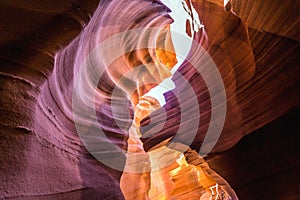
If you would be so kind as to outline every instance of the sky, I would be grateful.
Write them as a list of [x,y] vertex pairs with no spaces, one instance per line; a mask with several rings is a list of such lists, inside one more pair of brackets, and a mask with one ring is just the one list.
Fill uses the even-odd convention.
[[[161,0],[164,4],[168,6],[171,10],[170,16],[175,20],[171,25],[171,35],[173,44],[175,49],[176,55],[178,62],[171,71],[173,75],[183,62],[190,50],[192,42],[192,37],[189,37],[186,33],[186,20],[189,19],[192,23],[192,19],[190,16],[185,10],[182,4],[183,0]],[[157,86],[151,89],[145,96],[151,96],[155,98],[159,101],[162,107],[166,103],[163,94],[166,92],[174,89],[175,85],[171,79],[172,77],[166,79],[161,83]],[[200,21],[197,14],[195,10],[192,10],[195,17],[200,26]],[[201,27],[198,27],[196,31]],[[192,33],[195,31],[191,31]]]

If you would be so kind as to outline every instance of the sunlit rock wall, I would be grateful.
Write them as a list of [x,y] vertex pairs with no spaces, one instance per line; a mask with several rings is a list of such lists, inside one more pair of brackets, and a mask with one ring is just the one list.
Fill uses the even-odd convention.
[[[0,172],[0,198],[27,199],[124,199],[118,184],[121,172],[105,166],[93,158],[85,148],[76,132],[72,111],[73,77],[85,57],[97,44],[97,38],[107,38],[113,34],[126,29],[133,23],[138,28],[148,24],[147,18],[159,17],[158,24],[167,24],[173,22],[167,15],[168,9],[157,1],[141,1],[136,3],[119,1],[96,1],[68,1],[40,3],[33,1],[29,3],[13,1],[1,1],[1,74],[1,91]],[[195,39],[210,55],[218,68],[224,82],[227,99],[227,109],[224,129],[212,153],[222,153],[235,145],[241,138],[274,120],[288,111],[299,106],[299,24],[299,1],[253,1],[231,0],[231,12],[226,12],[221,1],[192,1],[204,26],[205,32],[199,32]],[[166,105],[152,114],[151,119],[159,119],[164,108],[168,117],[163,129],[158,133],[153,134],[150,126],[142,129],[144,136],[144,149],[149,149],[165,139],[174,135],[180,124],[189,123],[180,121],[179,104],[174,95],[180,92],[184,95],[185,86],[181,84],[179,75],[172,77],[176,85],[175,90],[166,94]],[[119,119],[125,128],[121,131],[112,119],[109,97],[115,85],[106,73],[99,82],[98,86],[106,95],[97,111],[99,124],[104,130],[110,142],[125,150],[127,136],[126,127],[130,128],[131,118],[123,118]],[[191,84],[196,94],[201,115],[197,134],[191,145],[192,149],[200,150],[211,116],[211,104],[207,86],[201,77],[187,61],[178,70]],[[245,199],[249,199],[253,196],[265,193],[261,189],[252,194],[253,185],[238,187],[239,180],[228,163],[226,169],[222,169],[222,163],[212,160],[213,168],[234,183],[233,188],[246,194]],[[190,142],[189,131],[177,138],[180,143]],[[298,196],[277,196],[273,194],[272,199],[294,199]],[[146,19],[135,21],[135,13],[145,13]],[[244,183],[251,179],[247,170],[240,173],[244,178]],[[132,110],[129,101],[124,101],[122,106]],[[233,159],[234,167],[239,167],[238,163],[243,161]],[[298,167],[293,160],[286,165]],[[294,189],[285,188],[287,193]],[[151,123],[145,118],[145,124]],[[189,56],[197,53],[192,51]],[[271,176],[277,176],[275,171]]]
[[[257,9],[261,7],[257,5],[249,5],[241,1],[233,1],[232,12],[227,12],[220,6],[213,2],[205,1],[195,1],[194,5],[199,13],[199,17],[203,22],[207,36],[207,41],[203,44],[208,44],[206,48],[216,64],[222,76],[226,90],[227,100],[227,109],[225,125],[219,140],[213,151],[219,152],[231,147],[243,136],[264,125],[284,113],[291,108],[297,106],[299,101],[299,97],[296,93],[298,87],[296,83],[299,81],[299,52],[299,41],[288,35],[293,33],[285,31],[286,36],[281,36],[272,32],[258,30],[252,27],[252,24],[240,17],[240,13],[238,6],[243,6],[254,13],[258,12],[258,16],[263,16],[260,12],[268,14],[272,12],[276,19],[272,24],[283,24],[282,29],[295,29],[300,20],[291,20],[289,17],[279,16],[284,12],[281,10],[291,8],[289,12],[296,13],[294,7],[298,4],[293,1],[280,5],[275,2],[268,1],[260,2],[265,6],[269,5],[278,8],[271,11]],[[199,75],[196,81],[196,75],[192,73],[192,67],[187,64],[179,69],[187,78],[192,84],[199,95],[198,99],[201,116],[200,125],[197,136],[200,140],[192,144],[193,148],[200,148],[202,140],[210,118],[210,99],[205,94],[205,84]],[[160,134],[167,134],[174,135],[179,126],[174,126],[174,122],[180,121],[180,116],[172,115],[172,119],[166,123],[164,128]],[[179,109],[178,104],[171,93],[168,93],[166,98],[170,100],[164,108],[172,113]],[[154,140],[161,140],[160,136],[147,140],[144,144],[150,147],[155,144]],[[260,23],[262,28],[265,19],[257,19],[256,24]],[[151,134],[151,128],[143,131]],[[182,90],[179,85],[174,92],[177,90]],[[152,115],[159,115],[157,112]],[[288,48],[283,47],[288,44]],[[147,119],[144,124],[148,124]]]

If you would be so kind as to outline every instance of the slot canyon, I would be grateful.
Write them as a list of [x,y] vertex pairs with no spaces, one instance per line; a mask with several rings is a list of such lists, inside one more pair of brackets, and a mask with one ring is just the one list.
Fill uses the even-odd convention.
[[0,199],[51,200],[55,199],[112,200],[295,200],[300,199],[300,94],[300,1],[294,0],[111,0],[73,0],[49,1],[1,0],[0,4],[1,30],[0,79],[1,107],[0,130]]

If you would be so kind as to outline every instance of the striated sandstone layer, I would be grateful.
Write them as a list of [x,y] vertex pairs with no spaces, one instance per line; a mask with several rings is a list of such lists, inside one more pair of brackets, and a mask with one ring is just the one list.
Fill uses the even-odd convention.
[[[125,199],[120,187],[121,171],[109,167],[95,159],[86,149],[75,128],[72,106],[72,95],[74,84],[74,76],[88,54],[98,43],[114,34],[134,27],[157,26],[164,26],[173,22],[168,15],[169,9],[157,0],[124,1],[118,0],[89,1],[66,0],[58,2],[20,1],[0,1],[0,52],[0,89],[1,95],[0,106],[1,110],[0,127],[0,199]],[[299,122],[300,84],[299,7],[299,2],[295,0],[280,1],[266,0],[253,1],[237,0],[230,1],[230,12],[226,11],[221,0],[192,0],[193,4],[205,29],[196,34],[194,40],[206,50],[220,71],[225,88],[227,101],[227,109],[223,131],[211,153],[206,159],[211,168],[227,180],[240,199],[298,199],[299,159]],[[198,126],[178,135],[175,142],[186,144],[196,151],[200,150],[211,119],[212,107],[208,87],[203,78],[187,60],[181,66],[173,78],[176,86],[174,90],[165,94],[166,104],[141,121],[141,129],[143,148],[147,151],[164,140],[173,137],[180,126],[187,126],[194,121],[192,117],[182,122],[180,106],[186,106],[186,113],[194,109],[187,92],[187,86],[182,83],[182,76],[192,87],[201,113]],[[115,87],[114,79],[105,72],[99,81],[98,87],[100,92],[97,107],[97,119],[107,138],[95,141],[104,148],[108,142],[118,147],[119,152],[104,152],[104,156],[107,160],[118,161],[121,166],[125,166],[126,160],[122,150],[127,150],[128,131],[132,123],[134,109],[124,91],[118,90],[120,101],[116,107],[112,108],[110,98]],[[193,46],[188,59],[198,59],[198,46]],[[166,114],[167,117],[162,129],[157,134],[156,127],[160,127]],[[185,99],[185,105],[179,105],[178,95]],[[119,109],[117,117],[112,116],[113,109]],[[93,124],[85,124],[93,133]],[[192,141],[190,133],[195,131],[196,135]],[[88,83],[83,94],[88,94]],[[91,136],[91,143],[96,139]],[[202,62],[203,69],[206,63]]]

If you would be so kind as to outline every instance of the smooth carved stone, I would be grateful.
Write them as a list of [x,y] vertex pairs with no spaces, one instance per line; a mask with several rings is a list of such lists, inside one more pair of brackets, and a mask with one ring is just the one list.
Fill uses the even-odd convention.
[[[195,1],[194,4],[205,27],[206,34],[200,33],[197,39],[199,43],[204,45],[220,71],[225,86],[227,101],[226,121],[221,136],[212,152],[221,152],[232,147],[245,135],[266,124],[290,109],[299,105],[299,100],[297,104],[296,91],[300,89],[295,83],[299,81],[299,58],[298,54],[299,44],[297,41],[282,37],[275,34],[257,31],[249,26],[242,20],[232,13],[228,13],[221,7],[207,1]],[[159,120],[151,125],[143,128],[143,124],[150,124],[149,119],[158,119],[166,114],[164,110],[154,112],[150,117],[143,120],[141,126],[142,133],[145,137],[144,141],[144,148],[149,149],[168,137],[173,137],[177,131],[179,126],[185,122],[178,123],[180,116],[175,114],[180,112],[178,101],[175,95],[190,96],[183,88],[184,88],[180,83],[180,79],[176,80],[176,74],[174,80],[176,87],[173,91],[165,94],[167,103],[164,107],[166,111],[167,117],[166,123],[159,134],[155,134],[154,131],[159,124]],[[197,73],[189,63],[185,63],[178,71],[186,78],[196,92],[201,113],[200,124],[196,135],[191,147],[194,149],[199,149],[205,136],[210,119],[210,97],[208,96],[205,82],[201,79],[201,75]],[[282,17],[280,21],[286,19],[281,9],[285,9],[285,13],[289,13],[288,7],[280,7],[280,10],[274,10],[275,13]],[[181,135],[178,140],[186,143],[188,136]],[[245,4],[238,4],[242,8]],[[240,1],[234,1],[237,5]],[[289,44],[286,50],[284,46]],[[272,109],[276,107],[281,109]],[[201,64],[206,67],[205,63]]]
[[[27,1],[0,1],[1,33],[0,80],[1,108],[0,153],[0,198],[30,199],[125,199],[120,187],[121,173],[97,161],[85,148],[77,134],[71,106],[74,78],[84,59],[97,44],[113,35],[130,27],[143,27],[148,25],[169,24],[173,21],[168,15],[169,9],[159,1],[100,1],[68,1],[53,2]],[[222,0],[193,0],[205,28],[195,39],[205,47],[220,70],[226,88],[227,102],[226,122],[221,136],[214,150],[208,163],[220,174],[228,180],[237,193],[243,199],[299,199],[297,191],[299,150],[297,142],[299,108],[299,81],[299,2],[294,0],[279,1],[267,0],[250,1],[238,0],[231,0],[231,13],[225,12]],[[110,97],[116,87],[110,76],[105,72],[99,81],[96,99],[97,103],[97,119],[107,138],[90,139],[101,147],[111,143],[123,150],[128,149],[128,141],[132,146],[134,151],[144,148],[148,151],[163,141],[173,137],[180,124],[180,111],[178,100],[172,92],[166,94],[166,105],[141,121],[141,132],[146,138],[143,144],[128,140],[129,130],[133,120],[133,107],[124,92],[119,91],[115,105]],[[179,70],[191,84],[197,96],[201,113],[200,123],[195,139],[191,145],[192,149],[199,150],[205,135],[211,115],[211,104],[207,87],[202,77],[186,62]],[[187,105],[193,103],[180,79],[175,76],[176,91],[181,91]],[[126,159],[115,156],[115,152],[107,152],[107,159],[112,160],[121,160],[125,165]],[[284,114],[293,109],[295,113],[282,121],[273,121]],[[190,132],[185,132],[179,139],[183,142],[188,141]],[[165,127],[159,132],[154,130],[166,121]],[[162,119],[162,109],[166,110],[167,120]],[[147,179],[131,176],[134,182]],[[138,193],[146,193],[136,183],[134,188],[141,189]],[[84,126],[91,127],[89,121],[83,121]],[[145,93],[152,85],[147,88],[142,88],[140,93]],[[90,96],[83,92],[83,96],[88,100]],[[118,112],[113,114],[112,104]],[[84,90],[90,89],[86,83]],[[178,187],[187,182],[179,182]],[[193,115],[190,122],[195,122]],[[151,125],[143,128],[144,124]],[[246,135],[244,140],[237,144]],[[188,163],[190,157],[186,156]]]
[[[158,101],[154,98],[145,96],[146,97],[140,97],[138,103],[134,109],[134,123],[129,130],[129,137],[127,141],[128,146],[127,151],[126,162],[120,182],[121,189],[126,199],[151,199],[155,200],[166,199],[212,199],[216,194],[216,198],[228,195],[227,191],[223,189],[219,189],[218,184],[206,171],[210,168],[206,164],[204,170],[200,165],[206,162],[198,157],[194,158],[191,155],[195,156],[196,152],[188,153],[190,162],[194,165],[189,165],[180,151],[172,150],[164,145],[168,145],[168,140],[152,148],[146,153],[143,148],[141,140],[138,138],[142,136],[140,133],[140,121],[151,114],[154,111],[160,108]],[[231,196],[228,197],[236,199],[237,198],[234,192],[226,182],[225,185],[226,189],[230,190]],[[135,185],[131,185],[135,182],[139,182],[138,187]],[[193,163],[195,159],[200,163]]]

